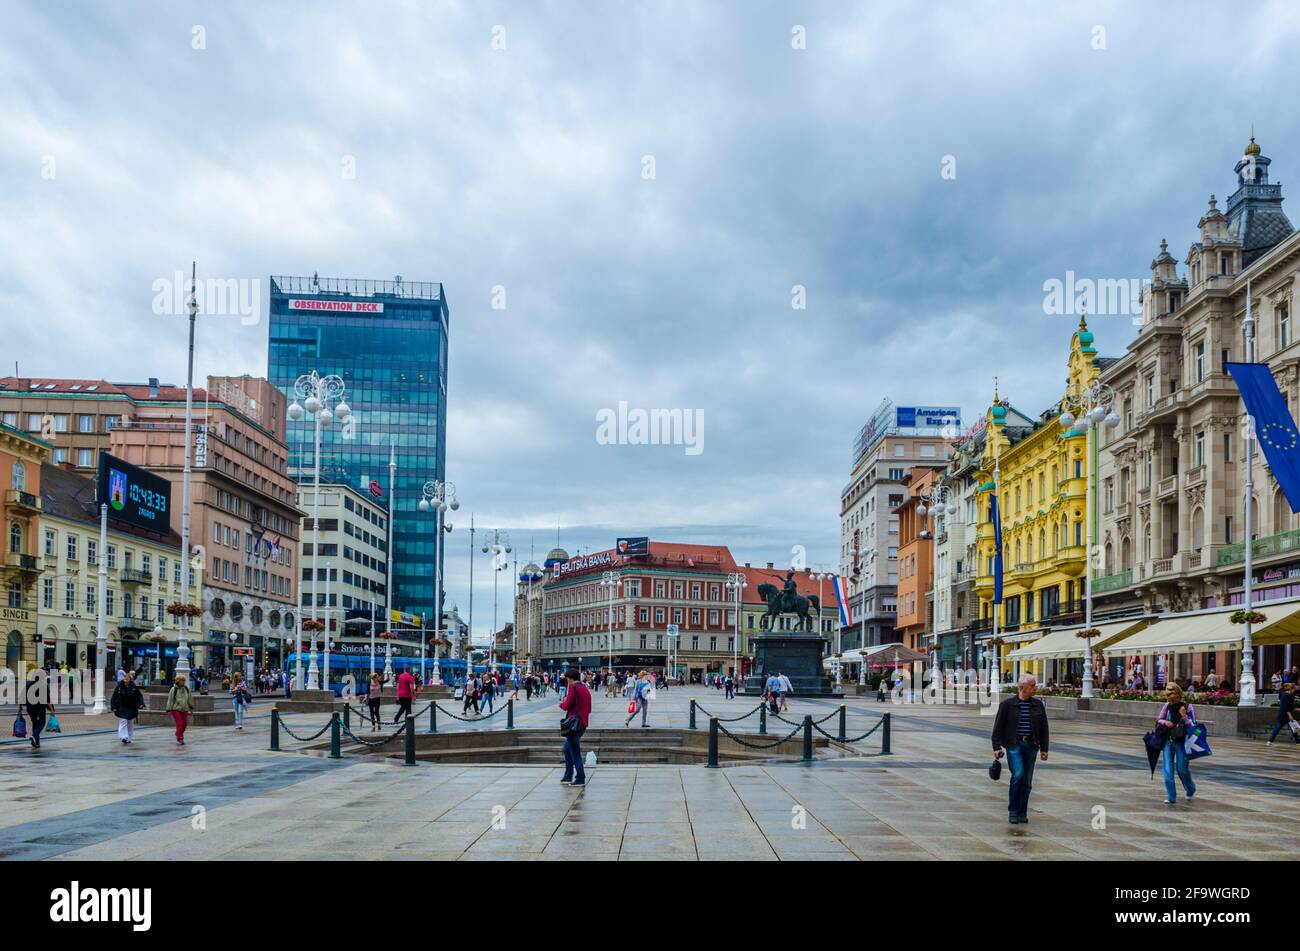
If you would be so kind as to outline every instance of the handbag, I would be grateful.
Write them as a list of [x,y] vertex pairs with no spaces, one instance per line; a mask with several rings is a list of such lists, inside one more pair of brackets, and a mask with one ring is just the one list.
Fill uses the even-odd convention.
[[27,736],[27,727],[25,719],[20,713],[16,718],[13,724],[12,733],[13,737],[24,738]]
[[61,726],[57,717],[55,714],[51,713],[47,721],[46,732],[62,733]]
[[1293,736],[1300,735],[1300,721],[1290,720],[1288,723],[1289,729]]
[[988,773],[991,780],[995,781],[999,780],[1002,772],[1002,759],[995,757],[988,769]]
[[561,721],[560,731],[562,736],[567,737],[571,736],[580,731],[580,722],[576,715],[567,717]]
[[636,700],[631,700],[628,706],[628,714],[630,715],[636,713]]
[[1187,729],[1187,734],[1184,741],[1184,748],[1186,757],[1189,761],[1207,756],[1213,755],[1208,743],[1208,732],[1206,726],[1201,723],[1195,723]]

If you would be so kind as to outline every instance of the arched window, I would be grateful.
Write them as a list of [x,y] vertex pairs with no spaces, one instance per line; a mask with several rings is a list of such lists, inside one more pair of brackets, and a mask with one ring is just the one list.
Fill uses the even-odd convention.
[[1274,494],[1273,505],[1273,516],[1274,534],[1292,530],[1293,526],[1293,518],[1290,507],[1280,487]]
[[16,491],[21,491],[25,490],[25,467],[21,461],[14,461],[12,469],[12,488]]
[[1120,571],[1132,570],[1131,541],[1126,535],[1121,541],[1120,552]]
[[1060,546],[1059,526],[1054,524],[1053,529],[1053,551],[1059,550]]
[[1045,530],[1040,528],[1039,535],[1039,558],[1041,559],[1047,557],[1046,540]]
[[1204,514],[1203,509],[1198,507],[1193,512],[1191,517],[1192,539],[1192,551],[1198,554],[1204,546]]
[[1103,573],[1107,575],[1115,573],[1113,544],[1107,541],[1104,550],[1104,554]]
[[11,525],[9,533],[9,551],[12,553],[22,553],[22,529],[19,522],[15,521]]

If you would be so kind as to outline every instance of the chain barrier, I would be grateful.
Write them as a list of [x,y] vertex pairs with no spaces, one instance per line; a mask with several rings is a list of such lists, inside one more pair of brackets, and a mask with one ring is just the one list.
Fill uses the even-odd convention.
[[382,746],[394,739],[403,735],[407,731],[404,725],[389,736],[374,740],[368,740],[360,737],[353,733],[349,727],[342,726],[342,732],[356,742],[368,748],[377,748]]
[[467,717],[460,716],[439,706],[438,710],[456,720],[463,722],[478,722],[489,719],[493,717],[507,708],[508,704],[504,703],[499,707],[496,707],[490,714]]
[[[364,712],[362,707],[350,705],[352,712],[363,720],[381,726],[385,724],[381,714],[378,719],[373,719]],[[417,718],[427,712],[432,703],[432,701],[423,708],[419,710],[413,710],[410,714],[410,718]],[[395,719],[392,723],[396,725],[399,721]]]
[[802,723],[798,727],[789,734],[771,743],[763,744],[758,744],[752,743],[732,733],[724,727],[719,725],[718,730],[727,736],[735,742],[745,747],[758,750],[764,750],[773,748],[782,744],[797,736],[802,730]]
[[[795,725],[802,728],[803,720],[796,721],[792,721],[785,718],[776,713],[769,712],[769,716],[779,720],[789,725]],[[822,718],[813,721],[814,725],[826,722],[834,717],[838,716],[839,711],[835,710],[826,716]]]
[[847,737],[842,741],[839,740],[837,735],[833,735],[824,730],[814,722],[813,725],[816,730],[824,736],[836,742],[853,743],[859,742],[869,737],[883,726],[884,721],[883,717],[877,724],[865,733],[855,737]]
[[696,705],[696,710],[701,713],[708,719],[716,719],[720,722],[733,722],[746,719],[756,714],[765,705],[761,703],[748,713],[741,716],[725,718],[712,715],[697,702]]
[[317,733],[310,737],[301,737],[290,728],[286,722],[284,715],[281,715],[279,721],[280,728],[284,730],[292,738],[301,742],[311,742],[318,738],[330,729],[332,721],[328,722]]

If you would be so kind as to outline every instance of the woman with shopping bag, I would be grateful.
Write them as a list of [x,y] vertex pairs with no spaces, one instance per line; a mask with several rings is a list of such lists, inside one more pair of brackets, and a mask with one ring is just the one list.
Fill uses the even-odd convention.
[[[1185,700],[1182,690],[1176,683],[1166,685],[1165,696],[1166,701],[1157,718],[1157,725],[1165,730],[1163,751],[1164,761],[1164,779],[1167,796],[1164,803],[1173,805],[1176,801],[1175,772],[1183,787],[1189,801],[1195,796],[1196,786],[1191,776],[1186,745],[1189,735],[1203,738],[1205,734],[1204,726],[1196,723],[1194,706]],[[1199,726],[1199,732],[1191,732]]]

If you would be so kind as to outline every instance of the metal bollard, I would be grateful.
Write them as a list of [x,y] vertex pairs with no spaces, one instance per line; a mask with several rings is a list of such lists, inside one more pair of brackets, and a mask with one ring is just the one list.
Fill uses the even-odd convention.
[[340,719],[338,713],[333,713],[331,719],[330,746],[329,758],[336,759],[341,758],[341,740]]
[[803,726],[803,762],[808,763],[812,762],[813,756],[812,715],[805,715]]
[[707,768],[719,768],[718,755],[718,734],[719,726],[717,717],[710,717],[709,723],[708,746],[708,753]]
[[279,720],[280,715],[278,709],[273,707],[271,718],[271,730],[270,751],[280,751],[279,738],[280,723]]
[[890,744],[891,715],[888,713],[883,714],[882,733],[882,742],[881,755],[887,755],[891,753]]
[[690,699],[689,712],[689,724],[688,728],[691,730],[696,730],[696,702],[694,698]]
[[841,704],[839,708],[838,729],[838,741],[843,743],[846,739],[846,704]]
[[437,733],[437,706],[436,701],[430,702],[429,723],[428,733]]
[[514,701],[513,697],[507,700],[507,730],[514,730],[514,711],[513,707]]
[[403,765],[412,766],[416,764],[415,751],[415,722],[413,718],[408,717],[405,722],[405,757]]
[[766,703],[760,705],[759,710],[759,735],[767,735],[767,708]]
[[343,719],[344,726],[351,728],[351,707],[350,703],[345,703]]

